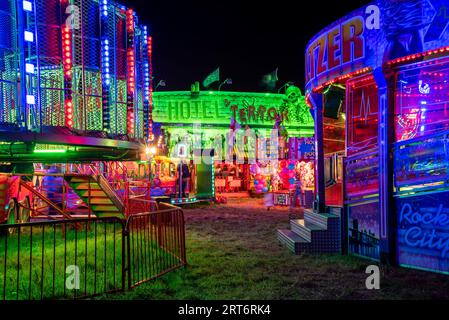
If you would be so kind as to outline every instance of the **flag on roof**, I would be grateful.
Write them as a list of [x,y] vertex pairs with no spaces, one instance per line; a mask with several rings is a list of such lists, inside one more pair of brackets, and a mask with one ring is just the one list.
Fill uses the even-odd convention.
[[203,82],[203,86],[206,88],[208,88],[212,83],[217,82],[219,81],[220,75],[219,67],[211,73],[205,78]]
[[277,81],[279,80],[278,77],[278,68],[277,68],[272,72],[263,76],[262,80],[262,84],[269,90],[274,90],[276,86]]

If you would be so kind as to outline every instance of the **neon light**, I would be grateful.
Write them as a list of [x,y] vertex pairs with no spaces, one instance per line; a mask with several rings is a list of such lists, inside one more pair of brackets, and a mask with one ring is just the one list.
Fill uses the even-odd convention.
[[144,108],[144,135],[149,143],[151,142],[150,137],[151,134],[150,129],[150,104],[152,92],[151,83],[151,68],[150,70],[151,64],[151,37],[148,37],[148,31],[146,25],[143,28],[143,39],[144,43],[143,58],[145,62],[143,66],[144,90],[144,104],[143,102]]
[[23,10],[25,11],[32,12],[33,8],[32,7],[32,3],[29,1],[23,1]]
[[48,150],[34,150],[34,153],[44,154],[61,153],[66,153],[67,150],[65,149],[53,149]]
[[449,264],[449,246],[448,229],[449,221],[447,218],[448,207],[447,198],[447,192],[438,194],[420,196],[416,196],[409,198],[398,198],[397,202],[399,211],[398,220],[398,247],[400,248],[398,260],[400,264],[411,265],[429,270],[447,273]]
[[429,50],[425,52],[421,53],[414,54],[399,58],[392,60],[388,62],[387,63],[388,66],[393,66],[412,62],[420,59],[424,57],[430,58],[434,58],[442,56],[445,56],[449,54],[449,46],[448,46],[437,49]]
[[153,75],[152,66],[152,38],[150,35],[147,39],[148,53],[148,64],[149,68],[148,75],[149,100],[149,112],[148,117],[149,115],[148,132],[148,138],[149,142],[154,140],[153,127],[153,94],[152,73]]
[[34,95],[28,95],[27,94],[26,99],[27,104],[31,105],[35,105],[35,99]]
[[106,133],[110,131],[110,112],[109,107],[110,101],[110,86],[111,82],[110,65],[110,46],[108,38],[108,0],[102,0],[101,13],[102,17],[101,24],[102,36],[102,40],[101,44],[102,48],[101,60],[102,62],[102,105],[103,125],[103,129]]
[[420,110],[416,108],[412,108],[408,114],[402,115],[398,115],[398,120],[397,122],[400,127],[403,128],[404,132],[402,134],[401,141],[410,139],[415,137],[417,132],[416,131],[417,129],[420,125]]
[[130,136],[134,136],[135,131],[134,130],[135,121],[134,116],[134,105],[135,83],[135,45],[134,36],[135,28],[134,13],[132,9],[128,9],[126,12],[126,23],[128,34],[127,68],[128,73],[127,78],[127,132]]
[[35,68],[34,64],[26,63],[25,70],[26,68],[26,73],[30,74],[34,74],[35,72]]
[[105,17],[109,16],[108,15],[108,1],[106,0],[102,0],[102,15]]
[[64,24],[61,28],[62,40],[63,45],[62,48],[63,59],[64,81],[64,91],[65,121],[65,125],[69,128],[73,128],[73,114],[72,91],[72,51],[71,32],[69,28]]
[[422,80],[419,80],[419,92],[422,94],[429,94],[431,89],[429,85],[430,84],[424,84]]
[[215,193],[215,169],[213,165],[212,166],[212,172],[211,170],[212,179],[211,177],[212,181],[211,188],[212,198],[215,198],[216,194]]
[[24,37],[25,41],[30,42],[34,42],[34,34],[32,32],[26,31],[24,33]]
[[367,67],[345,75],[341,76],[340,76],[321,85],[313,89],[313,92],[317,93],[324,89],[326,87],[333,84],[340,82],[344,80],[348,80],[349,79],[360,75],[365,74],[371,71],[372,69],[369,67]]

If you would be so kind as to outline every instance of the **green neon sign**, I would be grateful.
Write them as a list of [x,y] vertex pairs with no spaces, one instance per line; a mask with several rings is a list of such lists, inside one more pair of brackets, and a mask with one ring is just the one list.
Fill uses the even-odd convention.
[[277,116],[281,118],[285,127],[297,131],[303,128],[313,128],[314,123],[307,106],[298,88],[294,95],[255,93],[221,92],[214,91],[202,92],[193,96],[190,91],[180,92],[155,92],[153,98],[154,104],[153,115],[154,121],[159,122],[166,126],[175,125],[185,125],[194,124],[215,125],[219,127],[228,127],[233,119],[241,125],[248,125],[253,128],[265,128],[274,126]]

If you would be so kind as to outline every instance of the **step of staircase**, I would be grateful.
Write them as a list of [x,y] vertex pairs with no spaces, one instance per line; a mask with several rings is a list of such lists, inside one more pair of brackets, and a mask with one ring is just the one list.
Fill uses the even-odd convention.
[[91,196],[90,204],[93,205],[113,205],[113,203],[109,198],[105,197],[93,197]]
[[104,218],[109,217],[107,218],[112,217],[124,218],[124,214],[119,212],[97,212],[96,211],[95,216]]
[[316,213],[311,210],[304,210],[304,219],[294,219],[290,220],[290,226],[291,230],[278,230],[277,235],[278,240],[289,248],[289,250],[296,254],[303,253],[311,253],[315,254],[330,253],[339,253],[341,248],[340,223],[340,219],[339,215],[328,213],[321,214]]
[[76,177],[68,177],[68,181],[70,181],[70,183],[86,183],[90,180],[89,179],[88,177],[84,178]]
[[306,209],[305,211],[304,209],[304,220],[308,223],[320,226],[321,227],[327,229],[328,227],[329,220],[335,220],[339,221],[339,216],[333,214],[327,213],[316,213],[312,210],[310,210]]
[[91,208],[95,213],[100,212],[120,212],[118,208],[114,205],[113,204],[109,205],[91,205]]
[[[79,190],[89,190],[89,187],[91,191],[94,190],[102,190],[100,186],[96,183],[90,183],[83,182],[85,183],[71,183],[71,185],[74,189]],[[90,184],[90,188],[89,186]]]
[[[105,193],[101,190],[90,190],[90,197],[101,198],[105,198],[109,199]],[[77,194],[81,197],[89,197],[89,190],[77,190]]]
[[295,254],[298,254],[302,252],[307,252],[308,247],[310,244],[310,242],[290,230],[286,229],[282,229],[277,231],[277,237],[280,242],[284,245],[292,252]]
[[306,240],[311,242],[313,238],[312,235],[314,232],[321,231],[325,231],[326,229],[321,226],[308,222],[307,222],[303,219],[298,219],[296,220],[290,220],[290,223],[291,231],[297,234]]
[[66,175],[65,178],[71,187],[75,192],[85,203],[89,205],[92,214],[98,217],[116,217],[123,218],[125,217],[123,206],[118,198],[114,198],[118,196],[112,190],[107,182],[100,179],[102,177],[95,176],[91,176],[96,179],[89,180],[84,177],[75,175]]
[[342,209],[341,207],[329,206],[328,209],[330,214],[340,217],[341,217]]

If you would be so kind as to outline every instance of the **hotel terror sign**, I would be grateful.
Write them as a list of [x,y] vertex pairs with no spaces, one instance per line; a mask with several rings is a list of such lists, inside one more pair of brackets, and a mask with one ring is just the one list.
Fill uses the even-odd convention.
[[172,99],[165,101],[166,117],[156,116],[165,122],[174,123],[172,122],[182,123],[201,122],[205,124],[210,123],[219,123],[230,124],[231,116],[241,124],[250,124],[254,123],[263,124],[273,124],[278,113],[285,122],[289,122],[288,110],[281,111],[276,107],[272,105],[257,105],[243,101],[239,104],[235,101],[206,98],[207,99],[186,99]]
[[[218,125],[222,127],[229,127],[234,118],[239,125],[248,125],[268,127],[273,127],[278,116],[282,121],[285,126],[313,126],[313,120],[307,106],[303,105],[301,106],[290,102],[286,95],[280,94],[241,93],[223,92],[203,92],[198,96],[193,96],[188,92],[160,92],[154,94],[154,121],[162,123],[166,125],[189,124]],[[308,117],[301,117],[305,110],[308,114]],[[303,96],[297,96],[292,99],[303,99]]]

